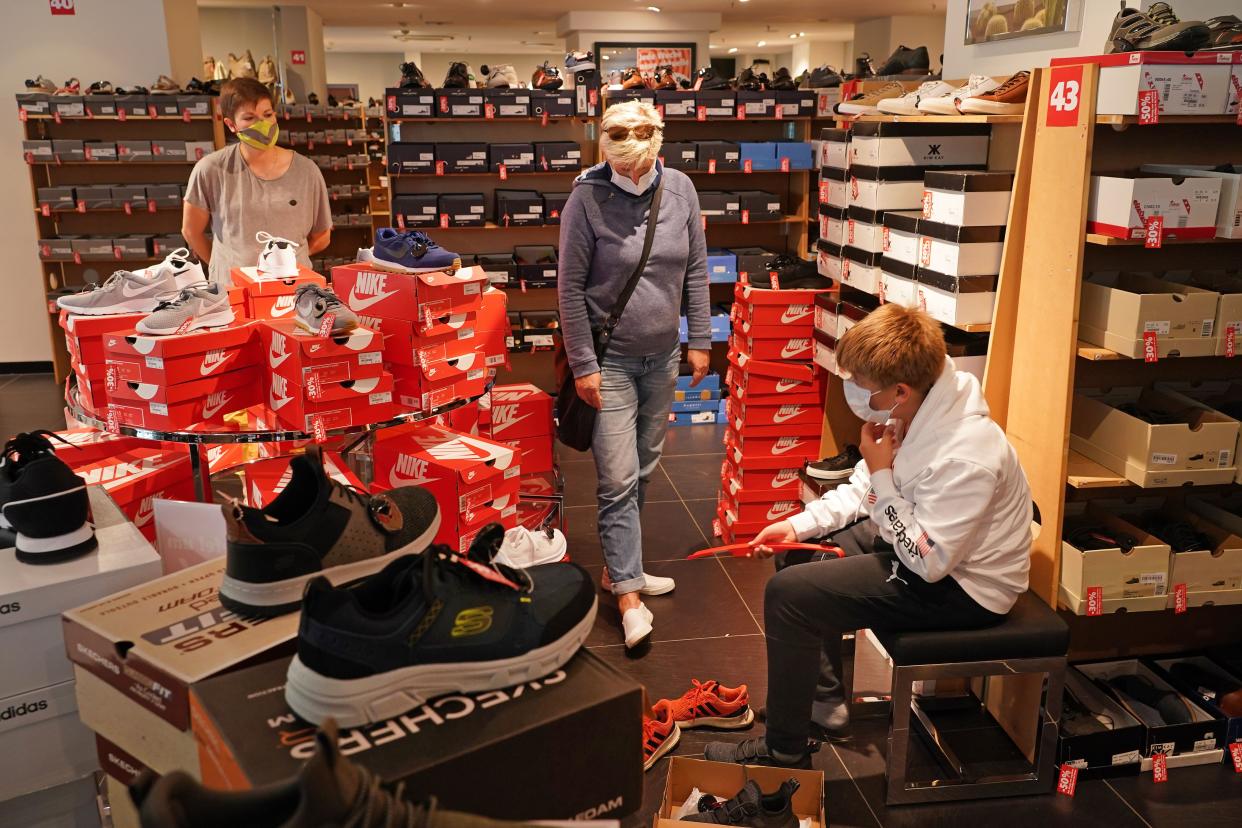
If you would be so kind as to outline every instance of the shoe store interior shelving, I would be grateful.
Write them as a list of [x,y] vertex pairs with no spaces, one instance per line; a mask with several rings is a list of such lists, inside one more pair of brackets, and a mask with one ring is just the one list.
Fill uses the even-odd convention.
[[1060,604],[1071,631],[1071,660],[1147,655],[1214,646],[1233,637],[1242,624],[1242,606],[1207,606],[1140,612],[1106,612],[1100,616],[1072,615],[1060,590],[1063,523],[1071,504],[1103,497],[1113,503],[1154,497],[1176,502],[1185,497],[1237,492],[1238,484],[1144,488],[1070,448],[1070,426],[1075,394],[1086,390],[1149,386],[1153,383],[1237,379],[1242,373],[1237,359],[1223,356],[1165,357],[1149,362],[1080,341],[1078,333],[1083,274],[1114,271],[1153,272],[1237,268],[1242,239],[1203,239],[1148,248],[1142,243],[1086,233],[1088,201],[1092,175],[1131,175],[1143,164],[1217,164],[1223,158],[1236,158],[1241,130],[1233,116],[1160,116],[1158,124],[1138,125],[1133,118],[1094,114],[1099,67],[1085,63],[1077,126],[1048,126],[1049,71],[1039,69],[1033,76],[1022,134],[984,388],[992,416],[1005,429],[1026,471],[1042,521],[1032,551],[1031,588],[1053,606]]
[[[54,295],[62,291],[79,289],[92,282],[102,282],[116,268],[141,268],[163,259],[167,249],[153,256],[149,242],[143,256],[127,254],[116,246],[111,257],[92,260],[88,255],[51,261],[43,240],[71,237],[119,238],[137,236],[171,236],[180,234],[182,212],[180,202],[149,200],[146,206],[92,208],[80,198],[71,210],[42,209],[38,193],[41,188],[99,185],[185,185],[197,157],[193,153],[178,160],[67,160],[54,155],[51,160],[38,160],[28,155],[34,211],[40,243],[40,272],[48,302],[48,325],[55,378],[61,383],[70,372],[69,356],[57,318]],[[210,142],[215,149],[224,145],[224,123],[214,114],[202,115],[147,117],[27,115],[23,123],[23,138],[28,141],[53,140],[101,142],[164,140]]]

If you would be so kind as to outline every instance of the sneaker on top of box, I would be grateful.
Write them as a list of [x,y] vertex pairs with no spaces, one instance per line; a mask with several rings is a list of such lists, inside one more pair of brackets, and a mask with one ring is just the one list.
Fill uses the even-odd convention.
[[258,333],[254,325],[244,324],[238,326],[163,336],[110,333],[102,337],[109,375],[115,375],[115,381],[163,384],[183,383],[258,364],[259,360]]
[[365,263],[353,263],[332,268],[333,287],[353,311],[382,317],[415,321],[422,335],[432,333],[435,326],[449,322],[454,316],[479,310],[482,302],[482,293],[487,284],[487,276],[482,267],[464,267],[452,273],[442,271],[416,274],[394,272],[379,269]]
[[383,373],[382,356],[383,338],[369,329],[359,328],[344,337],[320,337],[303,331],[290,321],[270,321],[259,324],[260,344],[265,355],[265,363],[269,372],[280,375],[300,386],[305,385],[314,378],[321,382],[337,382],[378,377]]

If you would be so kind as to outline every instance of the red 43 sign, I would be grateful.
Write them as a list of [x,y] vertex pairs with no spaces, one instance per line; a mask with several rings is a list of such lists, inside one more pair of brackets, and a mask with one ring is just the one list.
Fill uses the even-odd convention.
[[1051,127],[1075,127],[1079,125],[1083,79],[1083,65],[1072,65],[1064,67],[1054,67],[1049,72],[1049,94],[1046,113],[1046,126]]
[[53,15],[75,15],[76,11],[75,4],[75,0],[49,0],[50,13]]

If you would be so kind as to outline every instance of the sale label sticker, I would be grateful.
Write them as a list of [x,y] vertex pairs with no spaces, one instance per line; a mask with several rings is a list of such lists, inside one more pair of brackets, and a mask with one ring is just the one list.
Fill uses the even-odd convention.
[[1236,341],[1238,326],[1231,323],[1225,331],[1224,356],[1228,358],[1234,357],[1236,352]]
[[847,237],[849,246],[855,244],[855,220],[851,218],[847,220]]
[[1168,781],[1168,775],[1167,758],[1164,753],[1155,753],[1152,758],[1153,783],[1163,783]]
[[484,116],[486,120],[494,120],[496,116],[496,109],[495,105],[488,103],[490,104],[485,104],[484,111]]
[[750,175],[753,171],[753,166],[752,159],[747,158],[743,162],[743,172]]
[[442,160],[437,160],[435,168],[435,175],[440,176],[445,175],[446,167],[446,162]]
[[1146,217],[1144,224],[1144,247],[1150,249],[1157,249],[1162,247],[1163,235],[1164,217],[1160,215]]
[[1174,601],[1174,608],[1175,614],[1181,614],[1187,612],[1187,585],[1184,583],[1175,584],[1173,589]]
[[932,239],[929,237],[920,237],[920,264],[924,267],[929,267],[931,261]]
[[318,330],[318,336],[322,338],[330,337],[335,322],[336,316],[334,313],[326,313]]
[[746,120],[746,112],[745,105],[739,103],[736,112],[736,116],[738,120]]
[[822,204],[827,204],[829,199],[830,185],[828,181],[821,181],[819,185],[819,202]]
[[1234,767],[1235,773],[1242,773],[1242,742],[1233,742],[1229,748],[1231,757]]
[[399,229],[403,231],[406,230],[406,226],[405,217],[403,213],[398,213],[396,217],[396,221]]
[[750,224],[750,213],[748,209],[743,209],[741,212],[741,224]]
[[1045,119],[1046,127],[1078,127],[1080,119],[1084,67],[1080,64],[1061,67],[1053,67],[1048,74],[1048,87],[1049,91]]
[[933,202],[933,192],[929,190],[925,190],[923,194],[922,203],[922,218],[930,218],[932,214]]
[[702,105],[696,107],[696,121],[706,121],[707,117],[707,107]]
[[1159,351],[1157,338],[1158,334],[1154,331],[1145,331],[1143,335],[1143,357],[1145,363],[1153,363],[1158,361],[1159,357]]
[[782,157],[780,161],[780,169],[782,173],[789,173],[791,170],[790,158],[786,157]]
[[323,390],[322,383],[318,374],[312,374],[308,379],[306,386],[307,397],[312,400],[317,400],[322,396]]
[[440,213],[440,225],[442,229],[447,229],[449,226],[449,213]]
[[1102,587],[1096,586],[1092,586],[1087,588],[1086,595],[1087,602],[1086,611],[1086,616],[1101,616],[1103,613],[1103,608]]
[[858,180],[856,177],[851,176],[850,182],[851,194],[851,198],[856,201],[859,197],[860,191]]
[[507,180],[508,176],[507,165],[501,162],[498,167],[499,178],[503,181]]
[[1079,769],[1069,764],[1063,764],[1060,769],[1058,778],[1057,789],[1057,793],[1071,797],[1073,797],[1075,793]]
[[106,425],[106,430],[111,433],[119,433],[119,416],[115,407],[110,406],[107,414]]
[[717,161],[714,157],[708,160],[708,170],[707,170],[709,174],[715,174],[717,170]]
[[549,113],[545,110],[542,114],[540,123],[541,127],[547,127],[549,124]]
[[1139,125],[1151,125],[1159,123],[1160,106],[1159,93],[1157,89],[1145,89],[1138,92],[1136,111]]
[[312,424],[312,430],[314,442],[318,444],[324,443],[328,440],[326,429],[324,425],[323,418],[319,416],[314,416]]

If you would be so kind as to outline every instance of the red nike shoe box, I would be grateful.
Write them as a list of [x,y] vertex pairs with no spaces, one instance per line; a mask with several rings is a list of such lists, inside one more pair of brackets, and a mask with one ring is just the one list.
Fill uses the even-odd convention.
[[255,456],[255,446],[240,444],[218,444],[207,447],[206,456],[208,469],[211,474],[233,468],[246,463]]
[[737,310],[735,322],[757,326],[785,326],[812,327],[814,319],[814,304],[789,304],[779,305],[751,304],[747,302],[736,302],[732,307]]
[[384,361],[407,366],[420,367],[431,362],[465,354],[477,347],[475,314],[461,314],[452,317],[446,325],[451,329],[432,335],[421,335],[412,321],[400,319],[384,318],[377,320],[380,324],[375,327],[384,337]]
[[150,448],[152,444],[148,441],[91,428],[77,428],[54,432],[61,440],[49,439],[59,458],[76,471],[85,467],[137,449]]
[[796,361],[811,364],[814,352],[813,341],[809,329],[805,336],[790,336],[787,332],[779,338],[760,338],[735,331],[734,336],[742,350],[756,360],[773,361]]
[[131,504],[162,490],[172,490],[188,482],[193,485],[188,447],[181,446],[173,449],[164,449],[147,447],[128,450],[74,469],[87,485],[101,485],[118,505]]
[[162,430],[184,430],[201,423],[224,424],[225,415],[255,404],[261,400],[261,385],[259,368],[252,366],[194,382],[163,386],[119,381],[109,392],[108,418],[115,417],[118,423],[138,427]]
[[508,370],[510,363],[507,340],[513,332],[507,311],[507,297],[504,291],[489,286],[483,293],[481,304],[477,319],[477,336],[479,340],[479,348],[485,356],[485,364],[490,368],[503,366]]
[[554,463],[553,452],[553,438],[551,434],[544,435],[534,435],[512,440],[505,440],[493,436],[492,438],[512,448],[518,455],[518,460],[523,474],[527,474],[552,471]]
[[304,386],[314,378],[325,383],[372,378],[380,376],[383,372],[383,338],[369,329],[359,327],[346,336],[330,338],[317,336],[301,330],[292,321],[263,321],[257,324],[260,344],[268,370],[272,375],[279,375],[299,386]]
[[755,435],[818,435],[821,430],[823,415],[819,399],[813,395],[805,395],[771,404],[767,404],[767,398],[757,398],[744,403],[731,399],[727,400],[726,413],[739,432]]
[[70,364],[78,390],[78,402],[93,412],[106,411],[107,399],[106,370],[99,366],[89,370],[81,366],[71,355]]
[[[507,441],[519,438],[551,436],[554,432],[553,411],[553,400],[551,396],[531,383],[509,385],[495,385],[490,392],[490,407],[484,416],[486,432],[494,439]],[[535,471],[523,463],[523,472]]]
[[[263,508],[269,505],[287,486],[291,478],[290,457],[282,456],[251,464],[244,469],[243,498],[251,508]],[[368,492],[367,488],[348,466],[341,455],[334,451],[322,451],[322,462],[325,473],[329,478],[363,492]]]
[[734,466],[731,456],[727,455],[722,464],[722,489],[728,492],[735,502],[772,502],[776,500],[798,499],[801,490],[799,472],[801,467],[788,467],[779,469],[743,470]]
[[440,271],[416,274],[385,271],[363,262],[336,266],[332,270],[332,282],[336,292],[353,312],[410,320],[418,323],[420,332],[425,334],[435,325],[455,315],[480,311],[482,291],[488,286],[488,278],[481,267],[465,267],[453,272]]
[[[488,380],[488,370],[482,366],[482,358],[469,360],[469,367],[447,362],[433,363],[425,369],[398,365],[391,365],[395,386],[395,399],[402,408],[418,411],[430,411],[458,400],[476,398],[485,391]],[[464,358],[457,363],[466,363]]]
[[389,420],[396,415],[397,410],[393,403],[393,379],[390,373],[382,372],[380,376],[334,382],[322,381],[314,374],[304,387],[278,373],[268,374],[267,403],[281,425],[309,433],[314,430],[317,419],[326,430]]
[[737,513],[731,509],[729,505],[722,500],[717,509],[717,518],[720,522],[722,537],[728,543],[738,543],[750,540],[769,525],[772,521],[762,521],[747,523],[740,522]]
[[441,526],[435,540],[464,552],[470,546],[463,536],[467,530],[489,522],[500,522],[509,529],[516,525],[517,502],[521,472],[517,454],[512,448],[494,441],[426,424],[412,424],[383,430],[377,433],[373,450],[373,490],[378,491],[409,485],[422,485],[434,494],[441,508]]
[[233,288],[241,288],[245,301],[245,316],[250,319],[280,319],[292,316],[294,309],[294,296],[299,286],[307,283],[326,288],[327,282],[324,277],[304,267],[300,267],[297,277],[273,278],[263,278],[253,266],[231,269]]
[[239,326],[177,335],[159,336],[109,334],[104,337],[107,370],[106,377],[115,377],[115,381],[169,385],[189,382],[257,365],[259,361],[256,326],[244,324]]
[[154,519],[154,501],[158,499],[192,502],[196,501],[194,480],[187,474],[166,487],[149,493],[139,499],[125,503],[118,503],[118,507],[151,544],[157,541],[156,527]]
[[756,359],[732,346],[728,353],[729,367],[726,373],[726,381],[739,398],[751,399],[770,396],[781,397],[786,395],[821,394],[821,383],[811,364],[780,362]]
[[434,424],[450,430],[472,435],[478,435],[482,433],[480,426],[480,401],[473,401],[441,414],[433,419]]
[[744,438],[730,433],[731,427],[726,432],[726,450],[732,464],[739,470],[767,469],[776,470],[787,468],[792,464],[801,465],[808,461],[818,460],[819,434],[813,437],[763,436],[754,435]]
[[737,282],[734,289],[734,299],[751,307],[770,307],[782,308],[798,305],[810,306],[814,304],[816,296],[826,290],[806,289],[777,289],[763,288],[744,283]]
[[737,502],[727,491],[722,493],[722,499],[726,506],[727,511],[736,516],[734,524],[762,524],[761,528],[777,521],[785,519],[802,511],[805,507],[795,492],[793,499],[773,501],[770,497],[767,501],[745,502]]
[[86,368],[96,365],[102,365],[106,359],[103,340],[104,335],[119,332],[132,332],[137,322],[144,318],[147,314],[124,314],[108,316],[92,316],[70,315],[61,310],[59,317],[61,327],[65,331],[68,350]]

